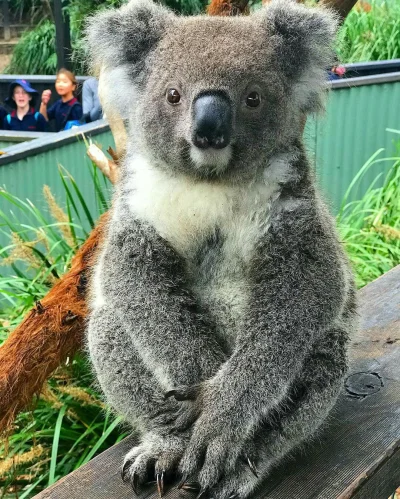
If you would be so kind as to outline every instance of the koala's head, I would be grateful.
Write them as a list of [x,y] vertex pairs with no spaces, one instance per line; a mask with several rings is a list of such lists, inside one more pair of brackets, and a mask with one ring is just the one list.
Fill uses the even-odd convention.
[[88,39],[94,66],[100,74],[100,96],[107,115],[115,111],[124,119],[129,121],[129,146],[150,157],[153,166],[204,178],[252,175],[267,162],[272,155],[284,151],[301,138],[304,116],[320,108],[326,80],[325,71],[333,59],[332,47],[336,28],[336,18],[323,8],[307,8],[290,0],[275,0],[252,15],[243,17],[177,16],[165,8],[145,0],[133,0],[121,9],[103,12],[92,19],[88,31]]

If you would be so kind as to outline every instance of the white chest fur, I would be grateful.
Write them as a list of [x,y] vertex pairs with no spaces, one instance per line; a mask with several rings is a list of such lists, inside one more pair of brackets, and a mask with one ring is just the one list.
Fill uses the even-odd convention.
[[[255,246],[268,229],[270,207],[279,194],[279,182],[287,173],[288,163],[279,158],[268,166],[268,175],[256,182],[244,185],[230,185],[222,183],[195,180],[185,176],[170,176],[163,172],[152,168],[142,157],[131,165],[131,174],[127,191],[131,193],[125,199],[134,216],[152,225],[161,236],[168,241],[187,262],[188,275],[191,288],[200,303],[208,309],[214,318],[220,334],[232,345],[248,302],[249,290],[246,268],[253,254]],[[208,264],[197,260],[196,255],[204,243],[216,230],[220,233],[223,243],[216,253],[210,256]],[[212,253],[213,247],[208,250]]]
[[241,254],[243,258],[248,259],[256,241],[267,227],[269,207],[280,191],[275,178],[270,182],[262,180],[258,182],[244,185],[230,185],[219,182],[212,182],[195,180],[185,176],[171,176],[164,172],[154,169],[142,158],[137,158],[131,166],[132,173],[127,187],[132,193],[127,201],[134,216],[152,225],[162,237],[166,239],[182,256],[187,257],[208,234],[217,227],[222,231],[227,240],[227,251],[230,246],[232,252]]

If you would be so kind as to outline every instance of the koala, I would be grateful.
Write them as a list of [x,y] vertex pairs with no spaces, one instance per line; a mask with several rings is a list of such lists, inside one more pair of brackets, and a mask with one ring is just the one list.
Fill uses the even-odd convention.
[[247,498],[283,458],[316,434],[336,402],[347,367],[347,342],[357,324],[355,289],[351,271],[328,210],[319,195],[301,138],[305,116],[322,108],[326,90],[325,71],[333,58],[332,48],[337,22],[332,12],[321,8],[309,8],[288,0],[275,0],[246,17],[177,16],[163,6],[142,0],[134,0],[117,10],[107,10],[93,17],[87,31],[93,66],[100,70],[100,92],[104,109],[113,109],[126,121],[128,142],[113,200],[112,214],[91,279],[90,314],[87,331],[88,349],[98,380],[109,404],[140,432],[140,441],[125,457],[121,474],[136,492],[149,481],[155,481],[161,497],[169,481],[180,478],[179,488],[217,499]]

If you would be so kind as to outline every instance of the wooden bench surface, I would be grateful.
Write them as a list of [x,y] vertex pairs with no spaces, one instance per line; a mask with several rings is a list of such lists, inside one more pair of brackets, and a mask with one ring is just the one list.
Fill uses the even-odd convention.
[[[315,441],[278,468],[253,498],[278,499],[386,499],[400,484],[400,265],[360,291],[361,333],[352,340],[350,355],[351,362],[350,371],[341,395],[330,419],[330,423]],[[129,485],[122,483],[120,476],[120,467],[125,454],[133,444],[133,439],[129,437],[39,494],[35,499],[133,499],[135,495]],[[168,498],[193,499],[193,495],[170,487],[164,496]],[[153,485],[142,492],[138,499],[157,499],[158,495]]]

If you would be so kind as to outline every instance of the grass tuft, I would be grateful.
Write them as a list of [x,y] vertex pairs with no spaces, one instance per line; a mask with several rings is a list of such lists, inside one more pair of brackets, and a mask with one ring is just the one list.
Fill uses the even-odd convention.
[[373,61],[394,59],[400,57],[400,2],[397,0],[371,0],[367,1],[359,1],[347,17],[339,36],[338,51],[339,60],[344,63],[350,63],[366,61]]

